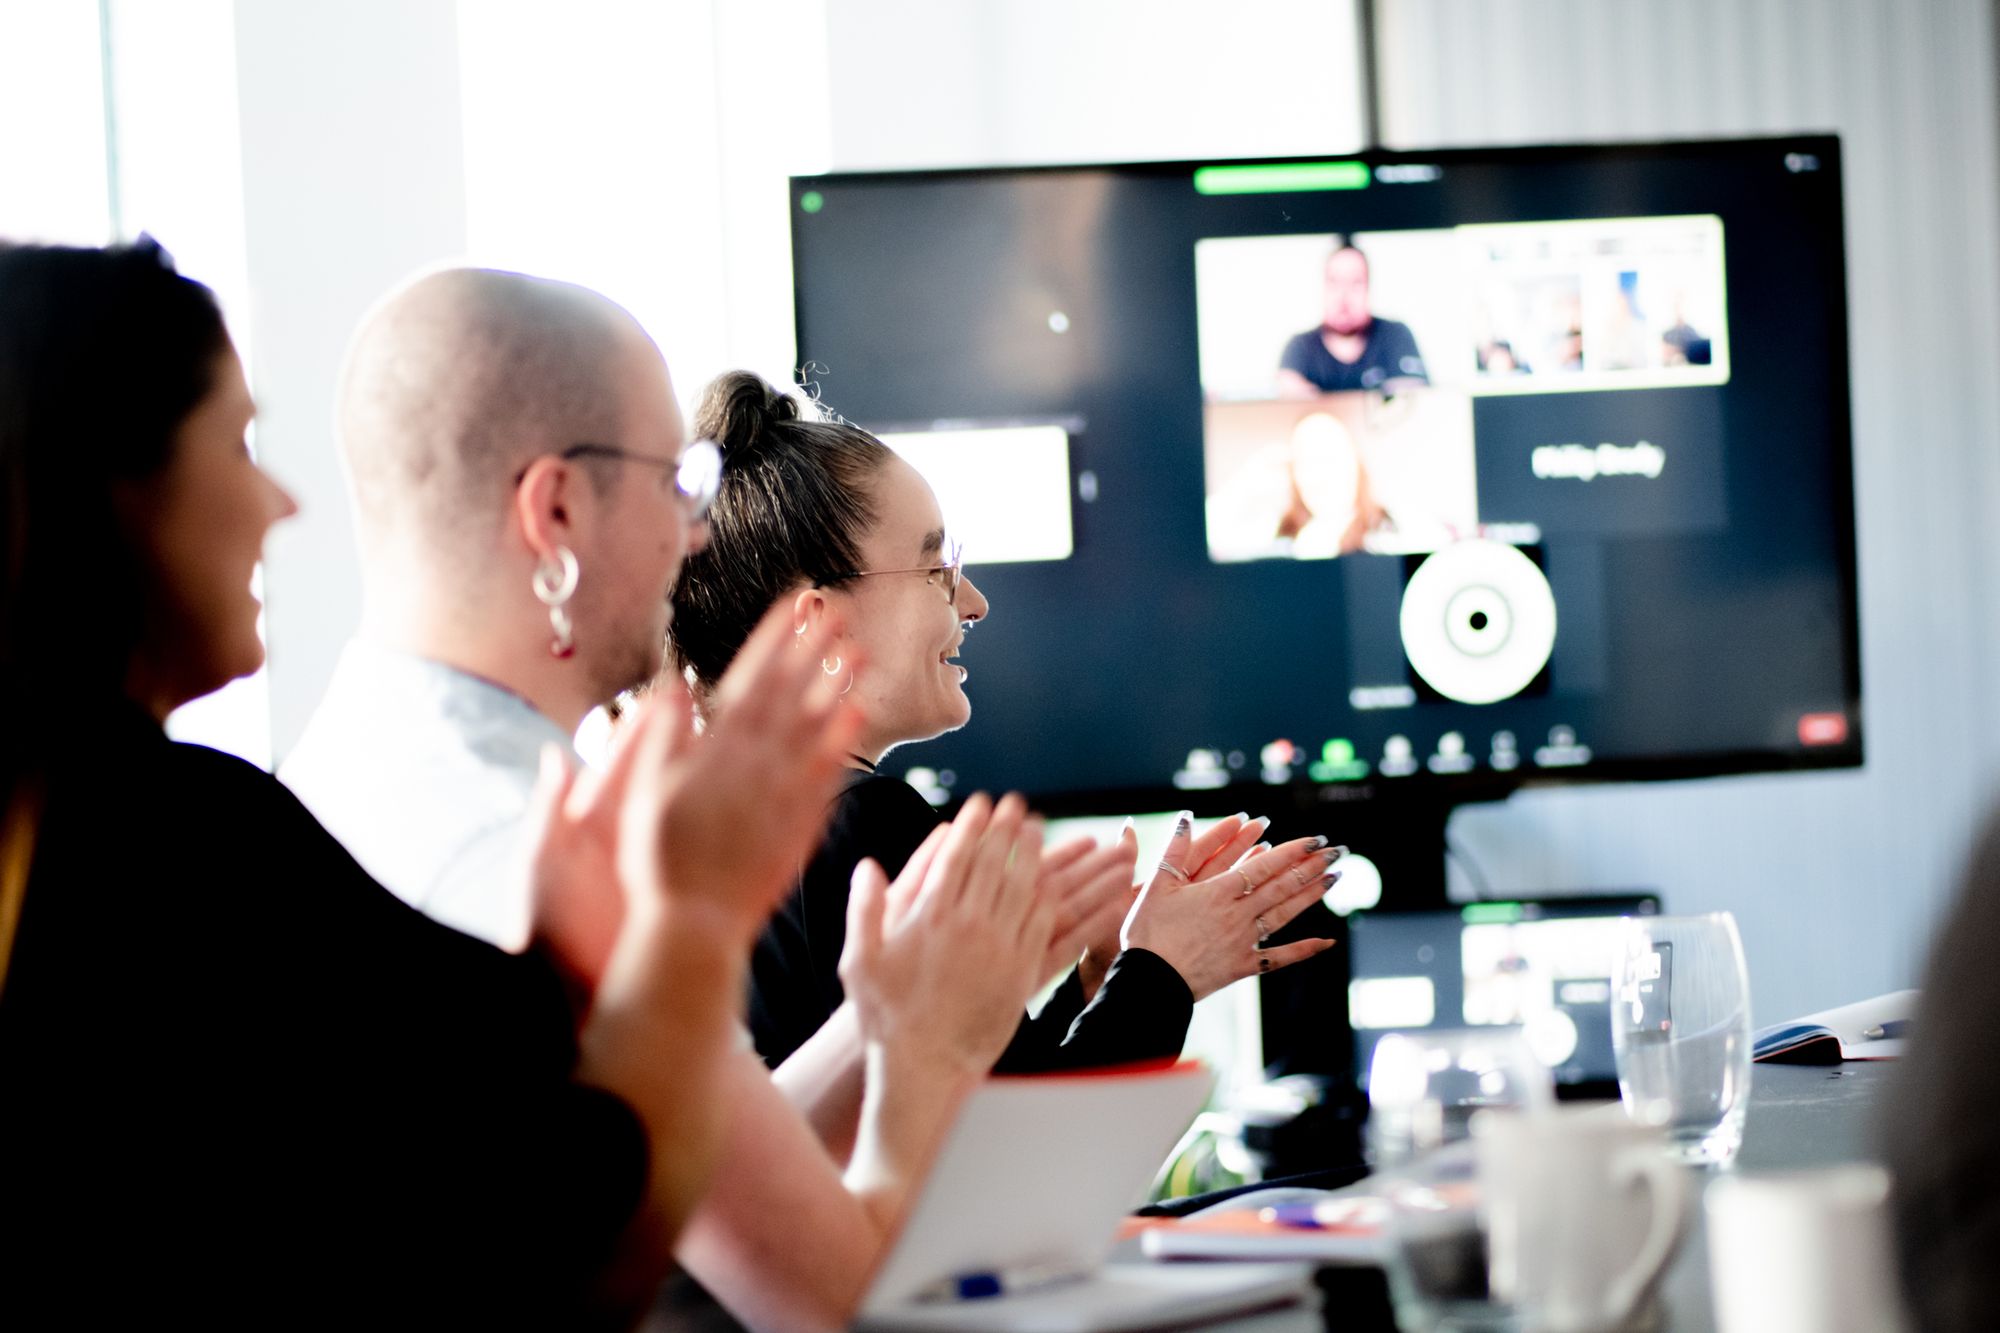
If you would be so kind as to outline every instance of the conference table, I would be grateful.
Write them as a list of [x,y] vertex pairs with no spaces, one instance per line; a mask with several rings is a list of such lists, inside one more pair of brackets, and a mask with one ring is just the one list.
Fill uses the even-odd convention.
[[[1734,1170],[1742,1172],[1782,1171],[1880,1160],[1876,1106],[1885,1085],[1894,1078],[1897,1065],[1892,1061],[1869,1061],[1830,1066],[1759,1065],[1754,1068],[1751,1105],[1743,1147]],[[1716,1327],[1711,1295],[1707,1239],[1702,1211],[1697,1207],[1691,1230],[1663,1285],[1662,1299],[1667,1317],[1665,1327],[1676,1333],[1706,1333]]]
[[[1752,1092],[1743,1145],[1732,1171],[1744,1173],[1784,1171],[1878,1160],[1876,1108],[1885,1086],[1894,1079],[1897,1067],[1892,1060],[1825,1066],[1759,1064],[1753,1068]],[[1378,1269],[1329,1269],[1319,1275],[1325,1303],[1320,1311],[1280,1311],[1210,1326],[1231,1333],[1396,1333],[1385,1282]],[[1711,1290],[1706,1224],[1697,1189],[1688,1231],[1659,1288],[1655,1307],[1641,1312],[1629,1325],[1633,1333],[1710,1333],[1716,1326]],[[1691,1168],[1702,1186],[1721,1172]],[[1135,1251],[1125,1257],[1140,1262]]]
[[[1896,1076],[1896,1064],[1884,1061],[1825,1066],[1755,1065],[1743,1145],[1734,1172],[1780,1171],[1878,1160],[1875,1111],[1884,1089]],[[1323,1302],[1319,1310],[1292,1307],[1203,1326],[1229,1333],[1395,1333],[1386,1284],[1379,1268],[1328,1267],[1318,1273]],[[1662,1281],[1655,1306],[1632,1321],[1632,1333],[1708,1333],[1716,1327],[1710,1287],[1706,1229],[1698,1189],[1688,1233]],[[705,1333],[737,1327],[711,1301],[667,1297],[645,1326],[649,1333]],[[1135,1241],[1126,1241],[1116,1251],[1113,1262],[1143,1263]],[[1720,1173],[1696,1170],[1704,1183]]]

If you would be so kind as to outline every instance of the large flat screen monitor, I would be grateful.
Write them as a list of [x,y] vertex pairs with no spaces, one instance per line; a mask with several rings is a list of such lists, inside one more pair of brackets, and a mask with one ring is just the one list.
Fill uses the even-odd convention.
[[880,434],[931,479],[992,610],[964,647],[974,719],[962,732],[893,753],[888,764],[944,803],[975,788],[1023,788],[1052,811],[1299,809],[1353,796],[1420,805],[1495,797],[1527,782],[1669,777],[1854,765],[1862,759],[1839,142],[1828,136],[1775,140],[1362,155],[1334,161],[1187,162],[800,177],[791,186],[800,372],[833,411]]

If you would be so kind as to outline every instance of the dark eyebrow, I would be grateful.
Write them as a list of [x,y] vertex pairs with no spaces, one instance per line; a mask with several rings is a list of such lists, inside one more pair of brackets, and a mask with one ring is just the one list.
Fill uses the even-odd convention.
[[925,558],[942,552],[945,538],[945,532],[941,527],[926,533],[919,549],[919,558]]

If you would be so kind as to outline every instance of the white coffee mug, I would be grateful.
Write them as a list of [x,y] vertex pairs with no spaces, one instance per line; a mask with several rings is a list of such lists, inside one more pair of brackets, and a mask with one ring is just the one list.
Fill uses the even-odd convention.
[[1662,1132],[1630,1121],[1616,1107],[1571,1105],[1535,1113],[1487,1112],[1473,1119],[1492,1296],[1516,1309],[1526,1327],[1551,1333],[1595,1333],[1619,1326],[1639,1307],[1670,1260],[1687,1226],[1690,1190],[1685,1170],[1669,1158]]
[[1879,1166],[1850,1166],[1719,1179],[1705,1193],[1711,1274],[1719,1333],[1896,1333],[1905,1328],[1890,1247],[1887,1209],[1890,1181]]

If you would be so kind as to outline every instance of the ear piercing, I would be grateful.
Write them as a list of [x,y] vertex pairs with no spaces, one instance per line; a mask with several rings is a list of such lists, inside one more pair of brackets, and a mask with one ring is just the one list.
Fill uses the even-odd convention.
[[[843,669],[844,662],[840,656],[836,655],[829,664],[825,658],[821,660],[821,670],[830,680],[838,677]],[[851,691],[854,685],[854,674],[850,671],[846,686],[837,692],[837,697],[846,697]]]
[[551,554],[538,563],[531,580],[531,586],[535,595],[548,609],[552,635],[550,649],[552,656],[565,660],[573,655],[575,643],[573,622],[566,606],[576,590],[579,577],[579,566],[574,553],[565,546],[557,545]]

